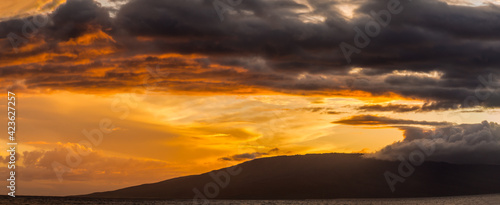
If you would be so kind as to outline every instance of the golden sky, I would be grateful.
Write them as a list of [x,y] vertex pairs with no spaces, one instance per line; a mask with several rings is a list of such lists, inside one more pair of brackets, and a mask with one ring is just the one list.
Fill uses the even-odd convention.
[[[342,57],[332,57],[334,48],[321,48],[331,41],[313,42],[315,33],[309,30],[332,32],[320,26],[338,23],[333,16],[307,1],[297,1],[302,6],[291,7],[290,11],[300,17],[287,21],[277,17],[272,18],[251,9],[226,21],[229,30],[249,34],[253,39],[228,34],[210,6],[206,15],[215,17],[213,26],[191,25],[204,15],[175,19],[176,12],[167,9],[152,17],[142,13],[148,9],[165,6],[134,3],[81,0],[65,1],[9,1],[1,4],[0,45],[0,88],[16,92],[18,103],[17,135],[19,146],[19,194],[34,195],[68,195],[110,190],[192,174],[197,174],[243,162],[253,158],[296,154],[342,152],[349,153],[373,153],[393,143],[404,140],[408,126],[431,130],[441,126],[468,123],[478,123],[484,120],[496,122],[498,110],[493,97],[477,106],[458,106],[481,82],[475,78],[466,82],[459,74],[482,75],[490,71],[489,63],[478,73],[464,72],[467,61],[452,63],[438,61],[426,55],[419,60],[409,59],[397,61],[398,65],[377,60],[395,54],[388,52],[378,57],[380,50],[363,50],[367,55],[356,63],[346,65]],[[14,49],[6,36],[10,30],[19,31],[21,27],[14,25],[17,18],[26,18],[37,14],[51,14],[50,21],[38,29],[35,35],[29,37],[16,33],[27,40]],[[344,0],[330,8],[346,21],[355,23],[366,17],[359,8],[367,2]],[[476,1],[450,1],[449,8],[470,9],[492,12],[492,8]],[[102,141],[89,145],[87,135],[93,130],[102,133]],[[59,179],[54,170],[54,161],[70,168]],[[6,171],[6,153],[2,153],[2,172]],[[111,123],[110,129],[100,129],[102,122]],[[304,26],[296,30],[290,28],[294,23]],[[292,33],[277,38],[278,31]],[[6,123],[1,123],[0,130],[7,130]],[[268,38],[258,32],[270,32]],[[6,110],[6,104],[0,104],[0,110]],[[1,138],[0,143],[5,144],[8,138]],[[176,11],[191,7],[179,6]],[[235,24],[240,21],[249,24]]]

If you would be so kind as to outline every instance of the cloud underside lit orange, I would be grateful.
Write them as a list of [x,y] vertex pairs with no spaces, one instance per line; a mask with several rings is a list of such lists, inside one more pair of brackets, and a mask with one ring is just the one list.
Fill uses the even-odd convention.
[[186,55],[173,53],[159,54],[153,54],[135,53],[121,49],[113,38],[101,30],[97,29],[92,32],[66,42],[59,42],[54,50],[47,49],[48,43],[42,39],[32,38],[28,44],[24,45],[17,51],[4,52],[0,60],[0,67],[6,68],[1,78],[0,86],[5,88],[14,85],[18,92],[37,93],[61,90],[81,93],[106,94],[134,92],[138,93],[151,92],[160,92],[191,95],[238,95],[242,94],[263,95],[290,95],[328,97],[346,97],[359,99],[373,103],[409,99],[391,92],[376,95],[365,91],[345,89],[321,89],[307,90],[290,87],[269,86],[252,83],[252,81],[266,81],[270,82],[274,80],[272,75],[251,73],[246,68],[227,66],[210,63],[208,57],[196,54]]

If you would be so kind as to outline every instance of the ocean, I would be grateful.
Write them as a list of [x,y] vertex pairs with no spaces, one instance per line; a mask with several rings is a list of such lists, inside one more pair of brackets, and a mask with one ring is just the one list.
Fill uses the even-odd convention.
[[[493,195],[483,195],[465,196],[443,197],[421,198],[375,199],[340,199],[318,200],[213,200],[208,203],[210,205],[293,205],[349,205],[395,205],[404,204],[413,205],[428,204],[451,205],[500,205],[500,194]],[[135,204],[162,205],[194,205],[193,200],[158,200],[120,199],[98,199],[76,198],[54,197],[19,197],[13,198],[5,196],[0,196],[0,204],[25,205],[66,204],[64,205],[81,204],[120,205],[124,204],[137,205]]]

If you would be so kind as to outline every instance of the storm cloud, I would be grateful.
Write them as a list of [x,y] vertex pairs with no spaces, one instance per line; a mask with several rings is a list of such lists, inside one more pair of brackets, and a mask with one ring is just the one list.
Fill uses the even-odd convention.
[[[49,15],[49,24],[37,29],[36,35],[19,44],[19,49],[16,53],[6,35],[14,33],[22,37],[23,26],[34,17],[23,19],[11,19],[0,22],[0,70],[2,74],[1,87],[20,82],[27,89],[81,90],[92,87],[108,90],[125,90],[141,85],[140,80],[144,73],[144,68],[158,65],[172,75],[159,79],[158,89],[187,92],[211,92],[254,93],[269,91],[293,94],[318,94],[331,95],[360,92],[375,96],[395,94],[403,97],[425,101],[427,106],[421,108],[385,107],[366,107],[361,109],[393,110],[397,112],[422,111],[482,106],[487,107],[500,107],[500,94],[497,71],[500,64],[500,8],[493,4],[474,7],[447,4],[446,2],[426,0],[400,1],[402,12],[392,16],[390,23],[379,32],[361,52],[352,54],[352,62],[348,63],[339,47],[342,42],[353,45],[357,33],[354,28],[365,29],[365,25],[373,20],[370,13],[387,9],[387,1],[307,1],[263,0],[245,1],[224,14],[226,18],[221,22],[211,0],[168,1],[164,0],[132,0],[117,8],[107,8],[92,0],[68,0]],[[347,17],[339,5],[348,3],[357,6],[351,17]],[[176,54],[175,58],[163,55]],[[189,64],[198,69],[188,69]]]

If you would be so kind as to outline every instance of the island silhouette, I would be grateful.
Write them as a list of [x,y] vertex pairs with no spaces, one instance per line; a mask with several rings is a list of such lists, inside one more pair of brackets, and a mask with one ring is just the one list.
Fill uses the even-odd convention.
[[[386,161],[363,157],[363,154],[350,154],[331,153],[327,154],[312,154],[289,156],[280,156],[255,159],[234,166],[197,175],[186,176],[170,179],[164,181],[125,188],[112,191],[93,193],[77,197],[106,198],[191,199],[203,201],[209,199],[323,199],[346,198],[376,198],[429,197],[487,194],[500,193],[500,165],[462,164],[455,164],[427,161],[417,167],[413,167],[413,172],[401,181],[396,181],[392,178],[387,178],[388,171],[398,176],[398,170],[402,163],[398,161]],[[392,191],[388,182],[395,182]]]

